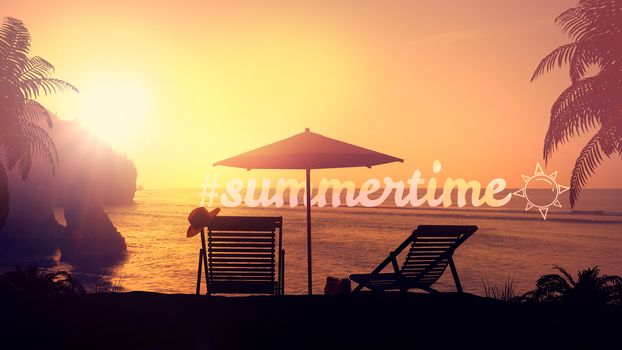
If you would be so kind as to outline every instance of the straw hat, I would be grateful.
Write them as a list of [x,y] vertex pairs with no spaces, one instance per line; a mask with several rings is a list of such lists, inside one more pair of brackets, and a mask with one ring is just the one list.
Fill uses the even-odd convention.
[[216,217],[220,211],[220,208],[216,208],[210,212],[204,207],[197,207],[190,212],[188,219],[190,225],[187,231],[187,237],[191,237],[199,233],[202,228],[209,226],[214,217]]

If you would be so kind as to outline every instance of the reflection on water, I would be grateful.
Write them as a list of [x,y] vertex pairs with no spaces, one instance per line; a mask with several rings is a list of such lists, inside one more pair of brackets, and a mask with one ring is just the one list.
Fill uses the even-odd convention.
[[[510,276],[514,277],[517,292],[528,291],[539,276],[550,272],[553,264],[565,266],[573,271],[590,266],[599,265],[604,273],[622,275],[622,207],[620,190],[586,190],[582,195],[579,210],[571,211],[568,203],[562,201],[563,208],[552,208],[545,222],[537,211],[524,212],[524,198],[515,197],[504,208],[395,208],[388,206],[377,208],[313,208],[314,293],[322,293],[326,276],[346,277],[350,274],[369,272],[419,224],[476,224],[480,230],[458,249],[454,258],[466,292],[482,294],[482,281],[501,284]],[[144,290],[168,293],[194,293],[199,243],[198,237],[186,239],[187,213],[199,203],[198,190],[174,190],[168,191],[138,191],[134,204],[106,208],[109,216],[127,241],[129,256],[123,264],[104,271],[78,272],[78,277],[91,287],[96,285],[113,287],[120,284],[127,290]],[[306,262],[305,209],[301,206],[296,208],[223,208],[221,215],[271,215],[284,217],[284,247],[286,251],[286,294],[306,293]],[[453,286],[449,272],[437,284],[440,290],[452,290]]]

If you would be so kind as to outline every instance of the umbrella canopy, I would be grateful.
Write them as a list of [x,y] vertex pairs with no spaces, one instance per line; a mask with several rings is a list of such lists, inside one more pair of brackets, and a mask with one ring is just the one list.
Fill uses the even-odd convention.
[[251,169],[315,169],[357,167],[365,166],[369,167],[380,164],[395,162],[403,162],[402,159],[323,136],[306,129],[305,132],[297,134],[293,136],[239,155],[217,162],[215,166],[219,165]]
[[310,169],[317,169],[371,166],[393,162],[403,162],[403,159],[398,158],[330,138],[312,132],[307,128],[304,132],[276,142],[227,159],[214,163],[214,166],[228,166],[249,169],[306,169],[306,175],[307,240],[308,280],[308,293],[312,295],[312,265],[311,242],[311,214],[310,201],[311,197],[310,180]]

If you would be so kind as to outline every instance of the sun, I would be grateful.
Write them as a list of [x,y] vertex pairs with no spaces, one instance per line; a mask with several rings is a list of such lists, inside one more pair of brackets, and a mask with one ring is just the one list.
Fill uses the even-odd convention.
[[138,142],[145,126],[151,109],[151,95],[147,86],[139,80],[125,77],[103,77],[94,79],[80,88],[79,101],[75,115],[86,128],[114,148],[121,151],[126,151]]
[[[544,220],[545,220],[550,206],[563,207],[558,199],[560,194],[566,192],[569,188],[569,187],[557,184],[556,181],[557,171],[549,175],[545,174],[538,162],[533,176],[521,175],[524,182],[523,188],[513,193],[513,194],[526,199],[527,201],[525,211],[535,207],[538,208]],[[538,185],[544,185],[546,189],[550,189],[550,193],[548,192],[543,196],[542,196],[534,191],[533,187]]]

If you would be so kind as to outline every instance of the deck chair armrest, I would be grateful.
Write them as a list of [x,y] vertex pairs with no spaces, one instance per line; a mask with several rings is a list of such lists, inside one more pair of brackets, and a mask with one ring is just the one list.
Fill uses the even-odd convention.
[[[406,248],[411,241],[414,236],[412,235],[398,246],[396,250],[390,252],[388,257],[375,268],[368,276],[368,281],[379,275],[386,267],[391,262],[396,273],[402,276],[401,272],[397,263],[396,257]],[[364,287],[364,283],[360,283],[356,281],[354,281],[360,284],[352,292],[358,292]]]
[[401,275],[401,272],[396,258],[397,256],[398,255],[394,253],[396,252],[391,252],[390,254],[391,262],[394,272]]

